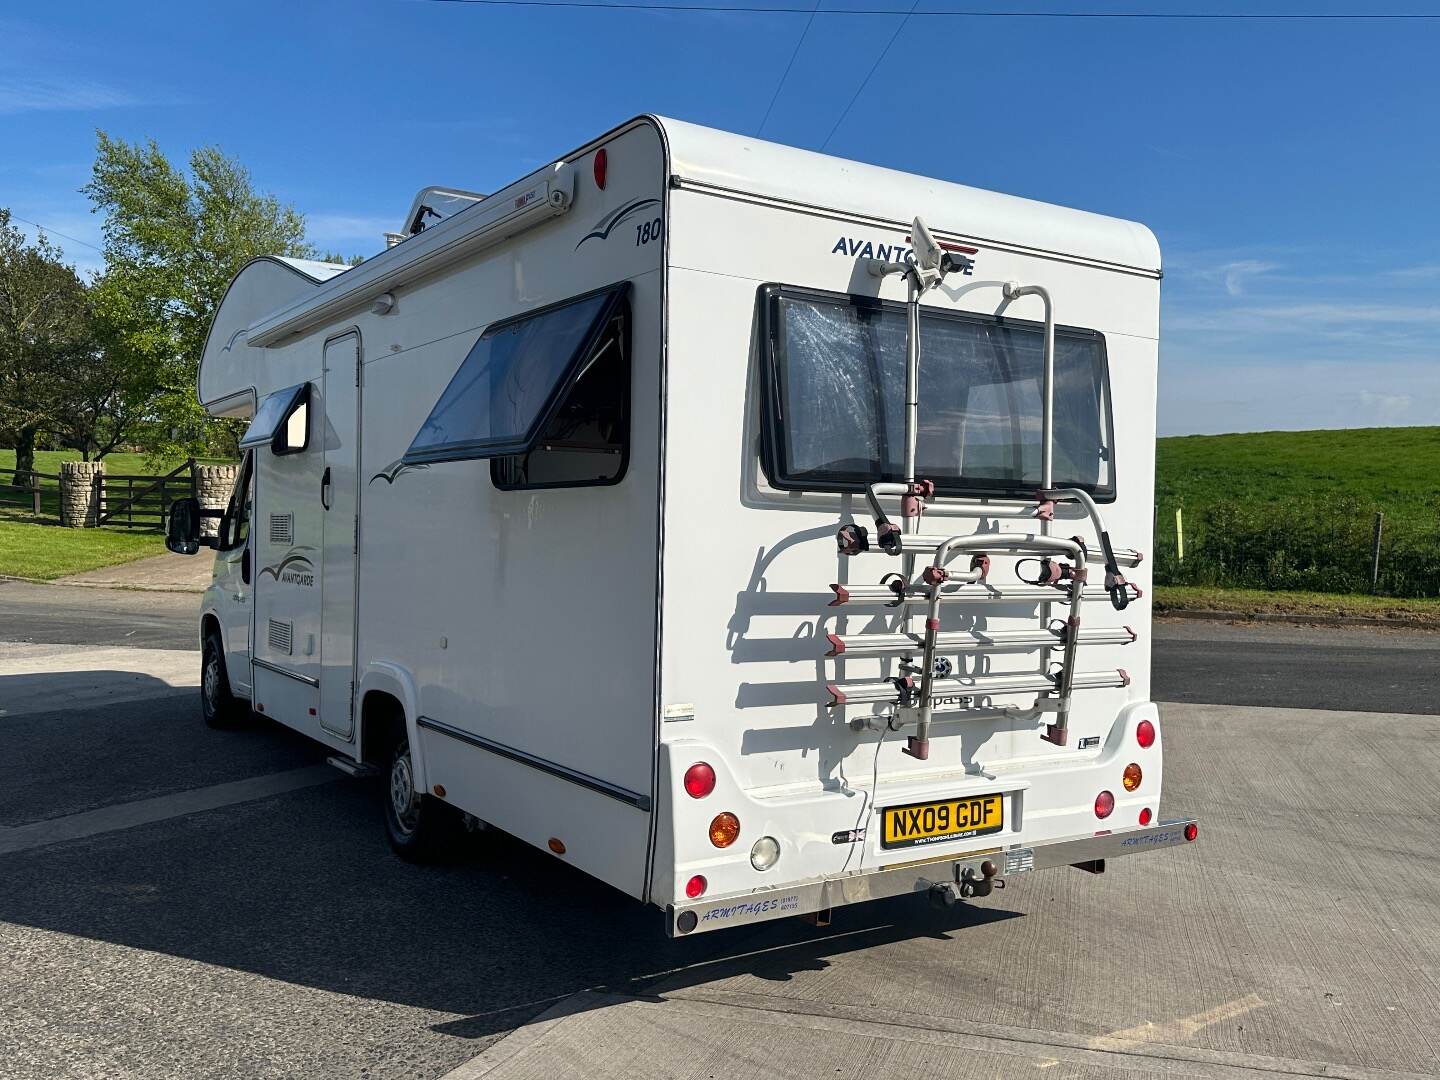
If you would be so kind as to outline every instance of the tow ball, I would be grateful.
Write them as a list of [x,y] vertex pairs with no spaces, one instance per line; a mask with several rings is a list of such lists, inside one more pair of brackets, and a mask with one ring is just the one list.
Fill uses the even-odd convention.
[[993,862],[985,860],[978,870],[969,866],[963,867],[956,881],[932,884],[930,892],[932,900],[937,906],[951,907],[965,899],[988,896],[993,890],[1005,888],[1005,878],[998,876],[998,870]]

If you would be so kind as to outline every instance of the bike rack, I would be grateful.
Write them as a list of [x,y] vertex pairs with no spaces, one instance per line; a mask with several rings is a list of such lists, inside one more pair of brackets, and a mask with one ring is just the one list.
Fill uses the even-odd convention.
[[[1053,485],[1054,371],[1054,321],[1052,300],[1045,287],[1008,282],[1002,287],[1006,301],[1036,295],[1044,304],[1041,481],[1031,515],[1038,523],[1038,532],[992,532],[952,535],[919,533],[920,521],[936,497],[935,483],[915,477],[919,395],[920,297],[962,264],[940,248],[918,217],[912,227],[913,263],[870,262],[873,276],[903,275],[908,283],[904,483],[876,482],[864,492],[876,531],[852,522],[841,525],[836,534],[838,551],[846,557],[878,552],[903,559],[903,573],[887,573],[877,585],[831,584],[835,596],[830,605],[881,605],[898,610],[907,621],[921,605],[925,610],[924,632],[898,631],[827,636],[829,658],[898,657],[901,674],[887,679],[826,683],[831,707],[881,703],[896,706],[887,726],[903,728],[913,712],[916,732],[908,737],[904,752],[920,760],[928,760],[930,728],[937,712],[1032,720],[1054,714],[1040,737],[1058,746],[1065,745],[1074,690],[1123,687],[1131,681],[1123,669],[1077,672],[1077,649],[1087,645],[1132,643],[1137,637],[1132,628],[1081,628],[1082,602],[1101,593],[1087,582],[1091,563],[1104,567],[1103,593],[1118,612],[1142,594],[1120,571],[1143,561],[1142,552],[1114,547],[1097,506],[1084,490]],[[978,629],[941,631],[941,604],[1003,603],[1040,605],[1038,629],[989,632]],[[1040,650],[1041,662],[1037,673],[956,675],[943,654]],[[1059,538],[1050,534],[1057,502],[1077,503],[1092,522],[1100,549],[1093,551],[1082,537]],[[992,553],[1024,556],[1015,564],[1019,585],[995,585],[988,580]],[[977,706],[977,699],[1000,693],[1037,693],[1029,709],[999,709]],[[947,568],[952,557],[970,554],[969,569],[960,573]],[[887,514],[882,500],[899,498],[899,525]],[[1040,567],[1033,580],[1020,576],[1020,567],[1032,561]],[[1063,602],[1067,608],[1065,619],[1051,619],[1052,604]],[[922,555],[930,560],[917,580],[915,562]],[[1050,660],[1057,648],[1062,659]]]

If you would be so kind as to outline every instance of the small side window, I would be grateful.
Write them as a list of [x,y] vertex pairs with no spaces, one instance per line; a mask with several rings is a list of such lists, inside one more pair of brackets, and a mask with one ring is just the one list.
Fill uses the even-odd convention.
[[239,442],[239,448],[246,449],[269,444],[273,453],[280,455],[297,453],[307,448],[309,433],[308,410],[311,394],[311,384],[303,383],[271,393],[261,402],[251,423]]
[[626,469],[628,453],[630,381],[628,305],[619,306],[583,361],[565,394],[528,452],[491,459],[492,482],[501,490],[609,485],[619,483]]

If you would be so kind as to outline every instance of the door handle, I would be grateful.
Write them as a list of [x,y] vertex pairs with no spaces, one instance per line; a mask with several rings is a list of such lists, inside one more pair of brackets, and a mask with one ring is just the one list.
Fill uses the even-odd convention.
[[242,582],[248,585],[251,580],[251,555],[250,550],[247,546],[242,555],[241,562],[241,574]]
[[324,470],[321,481],[321,496],[322,506],[327,512],[330,508],[330,499],[331,467],[327,466]]

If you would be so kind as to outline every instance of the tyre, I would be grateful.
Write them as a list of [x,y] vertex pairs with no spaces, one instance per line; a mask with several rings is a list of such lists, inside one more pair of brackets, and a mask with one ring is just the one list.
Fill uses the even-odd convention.
[[225,664],[223,647],[218,633],[212,631],[206,634],[202,646],[201,697],[203,718],[206,724],[213,728],[227,728],[236,726],[248,718],[249,712],[248,704],[235,697],[231,691]]
[[383,813],[387,837],[393,851],[405,860],[418,863],[434,861],[449,849],[455,839],[458,816],[452,808],[433,796],[415,790],[414,768],[407,736],[402,727],[386,757],[382,797]]

